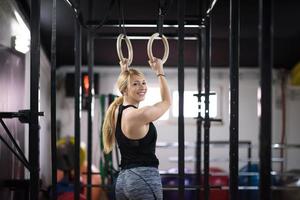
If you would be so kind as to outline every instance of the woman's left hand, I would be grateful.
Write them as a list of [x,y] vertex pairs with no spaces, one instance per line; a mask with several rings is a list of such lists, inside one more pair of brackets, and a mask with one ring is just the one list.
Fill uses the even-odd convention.
[[152,61],[150,59],[148,62],[152,70],[157,74],[164,74],[163,65],[162,60],[154,57]]

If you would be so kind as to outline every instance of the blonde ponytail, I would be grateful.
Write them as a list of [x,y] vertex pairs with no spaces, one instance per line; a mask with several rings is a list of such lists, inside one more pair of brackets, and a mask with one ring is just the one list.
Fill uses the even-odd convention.
[[[106,112],[104,119],[102,130],[103,136],[102,136],[104,147],[104,152],[107,153],[111,152],[114,144],[115,142],[115,111],[119,105],[123,104],[123,96],[116,98],[111,104]],[[129,69],[122,72],[120,74],[117,81],[117,85],[120,92],[122,95],[127,89],[128,84],[130,81],[130,77],[133,75],[141,76],[144,77],[144,74],[138,70],[137,70],[133,68],[129,68]]]
[[118,107],[120,105],[123,103],[123,96],[120,96],[114,100],[108,108],[105,115],[102,130],[103,136],[102,136],[104,147],[104,153],[108,154],[108,153],[112,151],[113,146],[115,142],[115,111]]

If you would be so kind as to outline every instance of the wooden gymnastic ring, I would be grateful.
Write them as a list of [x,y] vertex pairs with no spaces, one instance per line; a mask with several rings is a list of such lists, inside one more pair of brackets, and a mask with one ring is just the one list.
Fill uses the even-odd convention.
[[122,40],[125,40],[127,46],[128,52],[128,65],[129,67],[132,62],[133,58],[133,52],[132,45],[128,37],[123,34],[120,34],[117,39],[117,53],[120,61],[124,62],[125,59],[122,52]]
[[152,51],[152,47],[154,39],[158,38],[161,38],[163,42],[164,46],[164,55],[162,59],[162,63],[165,63],[168,58],[169,54],[169,46],[167,38],[163,35],[160,37],[159,37],[159,33],[154,33],[150,38],[147,45],[147,53],[150,60],[153,61],[154,56],[153,55]]

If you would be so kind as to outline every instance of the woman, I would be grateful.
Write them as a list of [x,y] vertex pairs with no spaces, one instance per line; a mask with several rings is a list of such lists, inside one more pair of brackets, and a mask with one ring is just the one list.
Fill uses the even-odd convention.
[[146,81],[144,75],[136,69],[128,68],[127,61],[120,62],[121,70],[117,83],[119,90],[123,96],[117,98],[109,107],[104,120],[103,131],[104,152],[108,153],[111,151],[116,138],[121,154],[121,170],[116,182],[116,199],[120,200],[127,199],[133,200],[134,199],[162,199],[162,186],[160,176],[158,170],[158,166],[159,162],[155,154],[155,149],[157,136],[156,129],[152,122],[161,117],[169,108],[171,104],[171,97],[164,71],[162,61],[159,59],[154,58],[149,64],[159,80],[161,101],[151,106],[147,106],[142,108],[138,108],[140,102],[144,100],[147,89]]

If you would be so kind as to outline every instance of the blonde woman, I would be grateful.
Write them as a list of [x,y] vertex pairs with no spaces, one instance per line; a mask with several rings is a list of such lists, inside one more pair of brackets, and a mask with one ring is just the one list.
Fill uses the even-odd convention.
[[116,139],[121,155],[121,170],[117,179],[115,191],[116,193],[116,199],[120,200],[127,199],[133,200],[162,199],[162,186],[160,176],[158,169],[159,162],[155,154],[157,135],[156,128],[152,122],[161,117],[169,108],[171,104],[171,97],[163,66],[161,59],[154,58],[149,64],[151,68],[157,77],[159,83],[161,100],[153,105],[139,108],[139,103],[144,100],[147,92],[147,83],[143,74],[139,71],[132,68],[128,68],[127,60],[120,62],[121,72],[117,81],[118,88],[122,96],[118,97],[109,107],[106,113],[104,121],[103,130],[104,152],[108,153],[111,151]]

